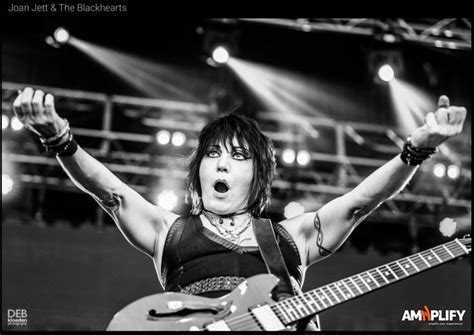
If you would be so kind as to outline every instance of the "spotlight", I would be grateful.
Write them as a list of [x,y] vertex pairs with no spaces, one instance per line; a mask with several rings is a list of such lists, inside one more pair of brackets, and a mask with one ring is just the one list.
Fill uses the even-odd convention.
[[3,130],[7,128],[9,124],[9,120],[8,116],[2,114],[2,130]]
[[8,174],[3,174],[2,172],[2,195],[5,195],[9,193],[13,188],[14,183],[12,179]]
[[213,51],[212,53],[212,57],[214,61],[220,64],[222,64],[226,63],[229,59],[230,56],[228,51],[225,47],[221,46],[217,46]]
[[168,144],[170,142],[170,138],[171,136],[169,131],[165,130],[160,130],[156,135],[156,139],[159,144],[164,145]]
[[15,116],[11,119],[11,128],[16,131],[21,130],[24,126],[19,119]]
[[180,132],[174,132],[172,136],[172,140],[171,140],[173,145],[178,147],[183,145],[186,141],[186,137],[184,133]]
[[450,237],[455,233],[457,224],[452,218],[446,217],[439,223],[439,230],[443,236],[448,237]]
[[446,167],[444,164],[440,163],[436,163],[433,167],[433,173],[436,177],[441,178],[445,176],[446,172]]
[[308,164],[310,162],[311,158],[311,157],[309,152],[305,150],[302,150],[297,153],[297,157],[296,160],[298,164],[303,166]]
[[160,193],[157,198],[157,205],[161,207],[168,210],[172,210],[177,204],[178,202],[178,198],[175,192],[171,190],[167,189],[166,189],[161,192]]
[[449,38],[452,37],[453,37],[453,32],[451,30],[447,29],[445,30],[444,31],[444,35]]
[[454,165],[450,165],[447,170],[447,176],[452,179],[454,179],[458,178],[460,174],[460,170],[458,166]]
[[383,35],[383,38],[382,36],[384,42],[389,43],[395,43],[397,39],[395,35],[390,33],[387,33]]
[[69,32],[64,28],[62,27],[60,27],[56,29],[53,36],[54,36],[55,41],[60,44],[65,44],[69,40],[70,36]]
[[388,64],[384,64],[378,69],[377,73],[380,79],[386,82],[393,80],[395,75],[392,66]]
[[294,162],[295,160],[296,155],[294,150],[287,148],[289,149],[284,149],[282,153],[282,158],[285,163],[290,164]]
[[298,202],[294,202],[294,201],[287,204],[284,209],[284,214],[285,218],[289,219],[304,213],[305,207],[304,209],[303,205]]

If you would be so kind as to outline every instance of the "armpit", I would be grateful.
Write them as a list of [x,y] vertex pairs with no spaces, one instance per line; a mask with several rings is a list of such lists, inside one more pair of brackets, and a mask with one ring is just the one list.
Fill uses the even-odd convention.
[[100,197],[96,197],[96,199],[104,209],[108,211],[110,213],[116,214],[120,206],[121,202],[120,196],[116,194],[107,194],[107,195]]
[[358,224],[363,220],[378,207],[381,205],[379,204],[377,205],[369,208],[368,206],[365,206],[355,209],[353,212],[351,220],[352,224],[358,225],[356,224]]

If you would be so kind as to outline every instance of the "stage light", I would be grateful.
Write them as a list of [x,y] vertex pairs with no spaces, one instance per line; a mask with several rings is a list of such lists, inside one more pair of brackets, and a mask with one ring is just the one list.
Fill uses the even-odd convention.
[[445,30],[444,31],[444,35],[449,38],[452,37],[453,37],[453,32],[451,30],[447,29]]
[[229,60],[230,56],[228,51],[225,47],[221,46],[217,46],[213,51],[212,53],[212,57],[214,61],[220,64],[224,64],[225,63]]
[[302,26],[302,30],[305,32],[310,32],[312,29],[311,25],[307,24],[303,24]]
[[9,124],[9,120],[8,116],[2,114],[2,130],[3,130],[7,128]]
[[298,202],[292,201],[285,206],[284,210],[284,214],[285,218],[289,219],[295,217],[304,213],[305,209],[303,205]]
[[386,82],[388,82],[394,79],[395,76],[394,71],[391,65],[387,64],[384,64],[379,68],[377,73],[380,79]]
[[54,36],[55,41],[60,44],[65,44],[69,40],[70,36],[69,32],[64,28],[62,27],[60,27],[56,29],[53,36]]
[[171,210],[176,207],[176,206],[178,202],[178,198],[175,192],[171,190],[167,189],[166,189],[161,192],[160,193],[157,198],[157,205],[161,207],[168,210]]
[[8,194],[13,188],[14,183],[11,177],[7,174],[2,173],[2,196]]
[[302,150],[297,153],[297,157],[296,160],[298,164],[303,166],[308,164],[310,162],[311,158],[311,156],[309,152],[305,150]]
[[450,237],[455,233],[457,225],[456,221],[454,219],[447,217],[446,216],[439,224],[439,230],[443,236],[448,237]]
[[183,145],[186,141],[186,137],[184,133],[180,132],[174,132],[172,136],[172,140],[171,140],[173,145],[178,147]]
[[11,128],[16,131],[21,130],[24,126],[19,119],[15,116],[11,119]]
[[395,43],[396,41],[397,40],[395,35],[390,33],[387,33],[383,35],[383,38],[382,36],[384,42],[389,43]]
[[440,163],[436,163],[433,167],[433,173],[436,177],[441,178],[445,176],[446,172],[446,167],[444,164]]
[[161,145],[165,145],[169,143],[170,141],[171,136],[169,131],[165,130],[159,130],[161,131],[157,132],[156,137],[157,142]]
[[458,166],[454,165],[450,165],[447,170],[447,176],[452,179],[454,179],[458,178],[460,174],[460,170]]
[[284,162],[288,164],[292,164],[295,160],[296,156],[295,151],[292,149],[286,148],[288,149],[284,149],[282,153],[282,158]]
[[456,43],[452,42],[454,41],[450,41],[447,43],[447,47],[451,49],[456,49]]

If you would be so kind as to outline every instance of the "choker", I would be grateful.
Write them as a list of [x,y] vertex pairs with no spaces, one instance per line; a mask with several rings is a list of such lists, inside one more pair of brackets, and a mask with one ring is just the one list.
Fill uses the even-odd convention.
[[[206,210],[203,210],[202,213],[216,229],[219,233],[221,235],[230,241],[234,243],[239,243],[240,237],[250,226],[252,221],[252,217],[249,212],[235,213],[228,215],[222,215],[222,216]],[[238,215],[241,215],[244,214],[249,218],[245,218],[244,223],[236,227],[234,218]],[[230,225],[233,228],[227,228],[224,224],[224,219],[231,219]]]
[[245,214],[248,218],[249,221],[251,217],[251,214],[247,211],[237,212],[229,214],[222,215],[203,209],[202,212],[209,220],[212,223],[219,223],[219,225],[223,225],[224,223],[224,219],[230,219],[230,226],[234,227],[235,225],[235,217],[241,215]]

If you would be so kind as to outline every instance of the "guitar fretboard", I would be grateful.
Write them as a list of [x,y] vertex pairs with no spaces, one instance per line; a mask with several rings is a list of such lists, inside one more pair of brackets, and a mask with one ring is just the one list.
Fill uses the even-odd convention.
[[339,304],[411,276],[423,271],[444,263],[463,255],[469,254],[469,250],[457,239],[455,240],[375,268],[343,279],[296,296],[281,301],[271,305],[273,311],[284,324],[289,324],[315,314]]

